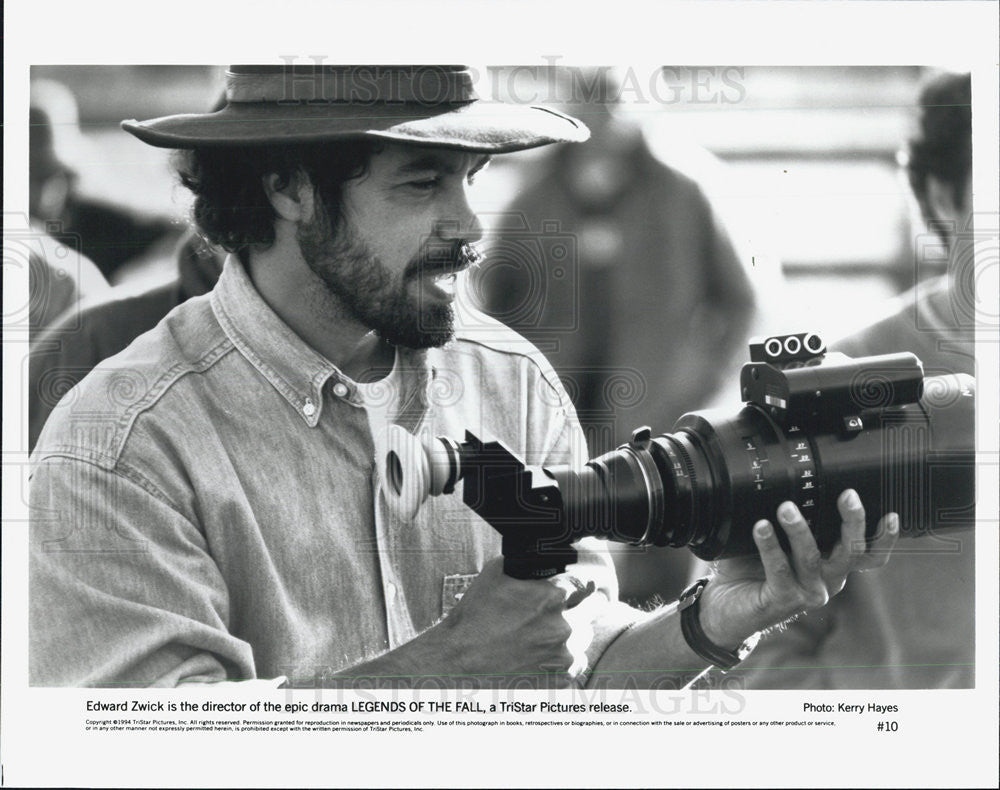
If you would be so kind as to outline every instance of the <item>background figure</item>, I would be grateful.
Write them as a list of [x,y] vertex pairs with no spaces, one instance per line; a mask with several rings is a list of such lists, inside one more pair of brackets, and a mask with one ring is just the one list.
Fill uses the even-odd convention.
[[112,290],[94,263],[79,252],[73,238],[63,237],[67,244],[39,230],[28,233],[31,241],[28,252],[29,311],[28,315],[30,338],[34,339],[62,316],[66,316],[68,320],[74,318],[82,300],[105,298]]
[[[857,575],[830,607],[793,623],[780,638],[767,639],[740,669],[748,688],[965,688],[974,686],[974,531],[970,530],[938,536],[931,534],[901,544],[882,575]],[[921,284],[894,301],[891,315],[831,347],[854,357],[910,350],[923,361],[926,376],[959,373],[974,375],[974,339],[973,258],[971,250],[971,76],[945,74],[928,83],[920,95],[919,128],[909,147],[907,169],[910,182],[925,222],[949,251],[948,273]],[[974,425],[967,425],[969,447],[974,444]]]
[[[73,312],[58,317],[46,330],[33,335],[29,355],[29,453],[33,448],[48,416],[61,398],[101,361],[121,351],[140,335],[152,328],[175,307],[188,299],[211,291],[220,276],[225,257],[221,251],[214,250],[192,229],[175,245],[176,276],[172,281],[138,292],[129,284],[87,295]],[[60,172],[43,158],[39,163],[42,176]],[[62,96],[75,109],[71,95],[57,83],[50,83],[63,90],[54,89],[51,95]],[[212,106],[212,111],[220,109],[226,101],[223,95]],[[46,154],[52,147],[43,147],[38,150]]]
[[158,255],[167,254],[182,233],[182,228],[173,224],[169,218],[143,215],[129,208],[83,194],[78,190],[78,175],[72,164],[81,138],[76,102],[72,94],[63,84],[50,80],[35,80],[31,84],[30,133],[29,211],[33,222],[49,225],[54,222],[60,233],[73,234],[78,238],[81,251],[94,262],[108,281],[116,282],[116,274],[125,264],[140,258],[154,258]]
[[138,336],[151,329],[175,307],[190,298],[210,292],[222,271],[223,256],[215,252],[192,230],[182,241],[176,250],[178,277],[176,281],[136,294],[115,294],[115,289],[102,292],[98,298],[85,300],[77,309],[65,315],[32,339],[29,360],[29,451],[33,448],[46,420],[62,396],[80,381],[100,362],[124,349]]
[[928,232],[918,242],[916,253],[918,264],[929,249],[940,249],[942,245],[949,252],[946,273],[914,285],[913,289],[892,302],[888,316],[837,344],[838,349],[853,356],[910,350],[923,361],[926,374],[963,373],[975,376],[974,341],[975,285],[972,214],[971,81],[969,74],[943,74],[927,83],[920,96],[919,127],[906,155],[908,179]]
[[[565,111],[586,121],[593,134],[587,144],[548,151],[504,214],[481,270],[477,287],[487,311],[535,343],[559,373],[576,406],[593,457],[628,441],[633,429],[648,424],[657,432],[668,431],[683,412],[708,406],[721,385],[731,383],[736,358],[742,360],[756,301],[747,271],[700,185],[660,160],[650,150],[639,127],[616,114],[613,104],[620,89],[609,70],[577,73],[573,86],[587,86],[597,100],[563,105]],[[671,600],[683,590],[691,560],[686,551],[626,547],[614,545],[623,597],[641,603],[655,593]]]

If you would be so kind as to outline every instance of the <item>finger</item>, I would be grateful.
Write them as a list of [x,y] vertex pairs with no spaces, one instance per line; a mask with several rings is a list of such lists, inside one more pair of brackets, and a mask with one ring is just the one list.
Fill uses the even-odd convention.
[[827,564],[827,577],[836,577],[837,581],[842,582],[854,567],[859,558],[863,556],[867,548],[865,539],[866,521],[865,511],[858,495],[852,488],[842,492],[836,504],[842,520],[840,539],[832,551]]
[[596,591],[596,583],[591,579],[584,581],[575,574],[571,573],[561,573],[546,580],[554,587],[562,591],[564,595],[563,603],[564,608],[569,609],[574,608]]
[[[587,669],[589,662],[587,651],[594,639],[593,616],[585,618],[574,618],[575,622],[571,622],[572,632],[566,643],[566,648],[572,657],[572,661],[568,670],[569,677],[577,678]],[[585,604],[564,612],[564,616],[569,620]]]
[[882,567],[888,562],[891,552],[894,547],[899,535],[899,517],[895,512],[885,515],[879,522],[871,546],[866,553],[857,559],[855,563],[855,570],[861,570]]
[[566,647],[573,659],[568,671],[569,677],[577,678],[585,672],[588,666],[587,651],[593,641],[595,630],[594,625],[604,612],[609,602],[603,591],[599,590],[593,594],[588,595],[576,605],[563,611],[562,616],[571,629],[571,633],[566,642]]
[[[606,592],[611,600],[618,599],[618,582],[614,566],[604,541],[585,539],[574,545],[578,556],[577,561],[568,565],[564,572],[573,575],[585,583],[593,580],[597,589]],[[596,546],[597,542],[603,545]]]
[[842,493],[838,501],[838,510],[842,518],[841,541],[846,546],[849,556],[853,558],[864,554],[866,550],[866,513],[859,496],[853,489],[849,489]]
[[788,558],[781,546],[771,523],[763,519],[754,525],[753,538],[758,550],[765,573],[766,582],[778,591],[784,591],[795,584],[794,573]]
[[572,625],[588,621],[592,621],[598,617],[608,603],[608,599],[602,593],[598,592],[584,597],[572,607],[567,607],[562,613],[563,618]]
[[574,656],[586,651],[593,639],[594,631],[594,623],[602,612],[607,600],[601,595],[592,595],[584,599],[578,606],[562,611],[562,617],[571,628],[572,632],[566,644]]
[[618,580],[614,563],[607,548],[607,542],[592,537],[583,539],[572,546],[577,551],[577,561],[566,566],[566,572],[572,573],[584,581],[593,580],[598,590],[604,592],[610,600],[617,600],[619,596]]
[[792,553],[791,563],[799,583],[804,587],[811,589],[822,583],[821,575],[822,557],[807,523],[794,503],[787,501],[778,507],[778,521],[788,538]]

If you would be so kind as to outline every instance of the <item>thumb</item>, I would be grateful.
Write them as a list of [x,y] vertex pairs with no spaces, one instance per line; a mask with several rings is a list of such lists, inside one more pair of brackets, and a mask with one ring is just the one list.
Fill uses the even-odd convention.
[[585,582],[572,573],[564,573],[550,578],[548,582],[564,592],[566,609],[574,608],[594,592],[597,584],[592,580]]

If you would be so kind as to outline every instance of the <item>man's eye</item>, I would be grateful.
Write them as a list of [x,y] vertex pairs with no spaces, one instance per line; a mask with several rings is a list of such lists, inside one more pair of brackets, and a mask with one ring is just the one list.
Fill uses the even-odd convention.
[[418,191],[430,191],[437,187],[440,182],[440,178],[433,178],[429,179],[425,179],[416,181],[408,182],[408,186]]

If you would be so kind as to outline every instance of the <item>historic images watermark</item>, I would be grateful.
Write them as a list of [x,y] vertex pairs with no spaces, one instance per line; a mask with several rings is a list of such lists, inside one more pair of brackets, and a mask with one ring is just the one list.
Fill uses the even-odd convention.
[[542,64],[482,68],[469,65],[460,72],[450,66],[424,66],[415,75],[405,70],[386,66],[340,66],[327,55],[281,55],[282,102],[323,102],[334,98],[361,106],[383,101],[429,105],[458,100],[462,90],[473,90],[480,101],[500,101],[524,104],[611,104],[620,103],[670,105],[684,104],[703,105],[740,103],[746,98],[745,69],[737,66],[658,66],[647,68],[631,66],[562,66],[563,55],[542,56]]

